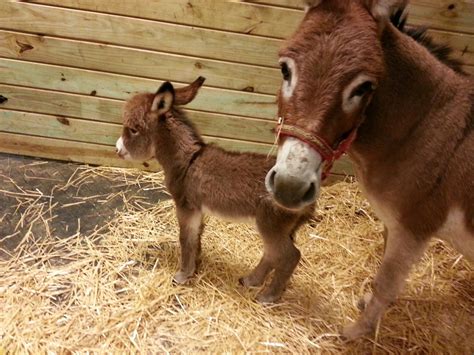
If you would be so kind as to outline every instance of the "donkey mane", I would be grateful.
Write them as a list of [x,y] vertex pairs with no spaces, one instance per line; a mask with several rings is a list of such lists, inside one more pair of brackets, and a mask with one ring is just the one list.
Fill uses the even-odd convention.
[[405,7],[401,7],[391,17],[391,22],[398,30],[407,35],[426,48],[441,62],[460,74],[464,75],[468,75],[463,69],[462,67],[464,63],[460,60],[452,58],[453,50],[449,45],[445,44],[436,43],[431,36],[427,35],[428,28],[424,26],[416,27],[407,27],[406,24],[408,16]]
[[189,119],[182,109],[178,107],[173,107],[172,110],[173,118],[178,121],[182,123],[187,129],[195,144],[203,146],[206,145],[193,122]]

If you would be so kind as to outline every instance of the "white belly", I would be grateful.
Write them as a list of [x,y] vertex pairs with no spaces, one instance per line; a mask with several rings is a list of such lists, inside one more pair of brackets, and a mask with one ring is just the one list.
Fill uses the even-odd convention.
[[436,232],[435,237],[447,241],[459,252],[472,262],[474,262],[474,236],[467,230],[465,217],[465,213],[459,208],[453,208],[449,213],[442,227]]
[[255,226],[256,225],[256,221],[254,216],[229,216],[218,212],[211,209],[204,205],[202,207],[202,213],[213,216],[225,221],[229,222],[238,223],[242,223],[251,225]]

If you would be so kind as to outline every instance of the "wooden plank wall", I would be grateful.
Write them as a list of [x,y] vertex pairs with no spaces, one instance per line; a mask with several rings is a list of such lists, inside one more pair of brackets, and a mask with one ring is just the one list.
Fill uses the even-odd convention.
[[[120,133],[121,109],[124,100],[135,92],[156,90],[163,80],[171,80],[179,86],[190,82],[200,75],[205,76],[207,81],[199,96],[188,108],[189,115],[207,139],[230,149],[267,153],[272,145],[276,110],[274,96],[281,80],[277,64],[277,52],[283,40],[295,30],[302,16],[298,0],[267,0],[245,1],[201,0],[42,0],[16,1],[0,0],[0,94],[9,100],[0,105],[0,151],[5,152],[97,164],[132,166],[115,158],[114,143]],[[438,40],[449,42],[466,64],[466,70],[474,73],[474,1],[412,0],[410,23],[429,25],[431,34]],[[350,165],[342,161],[338,171],[350,172]]]

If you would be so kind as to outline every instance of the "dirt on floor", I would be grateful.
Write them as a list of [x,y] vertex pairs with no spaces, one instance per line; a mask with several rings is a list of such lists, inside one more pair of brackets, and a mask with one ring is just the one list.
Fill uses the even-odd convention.
[[125,208],[124,199],[134,205],[147,207],[169,197],[161,187],[150,185],[142,186],[143,182],[137,181],[135,176],[127,181],[127,173],[116,173],[113,180],[110,176],[100,172],[92,173],[94,169],[82,165],[4,154],[0,154],[0,259],[7,259],[28,235],[36,236],[53,235],[58,238],[66,238],[76,235],[88,236],[107,227],[107,224],[115,214]]

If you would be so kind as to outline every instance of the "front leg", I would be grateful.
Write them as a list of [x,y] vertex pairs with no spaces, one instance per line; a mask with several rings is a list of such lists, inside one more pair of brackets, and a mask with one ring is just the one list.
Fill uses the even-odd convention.
[[180,269],[174,277],[174,281],[178,284],[183,284],[193,276],[196,270],[196,266],[201,248],[201,240],[200,240],[202,229],[202,215],[201,211],[177,207],[177,216],[180,230],[179,235],[181,254]]
[[417,240],[414,236],[400,228],[397,230],[388,230],[384,255],[382,263],[373,283],[373,295],[365,297],[366,306],[359,318],[356,322],[344,328],[342,335],[348,340],[353,340],[374,331],[378,322],[383,315],[387,307],[395,300],[402,289],[411,268],[422,256],[427,244],[427,241]]

